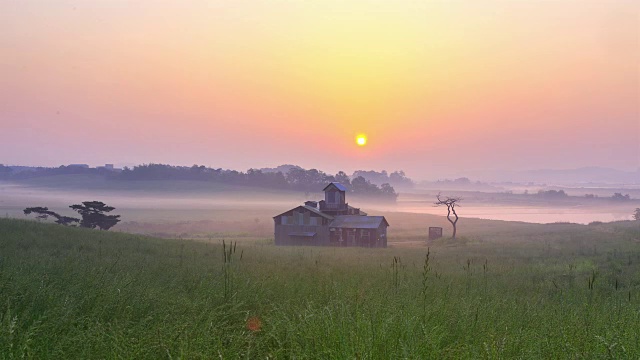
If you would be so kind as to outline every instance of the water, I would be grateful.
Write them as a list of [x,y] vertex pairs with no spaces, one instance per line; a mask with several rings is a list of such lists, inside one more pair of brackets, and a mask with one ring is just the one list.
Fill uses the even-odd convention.
[[[586,224],[596,221],[606,222],[626,220],[631,220],[633,209],[630,207],[611,207],[604,210],[597,207],[585,207],[581,206],[567,207],[511,206],[498,205],[478,206],[466,206],[462,205],[457,211],[459,216],[464,217],[487,219],[493,220],[516,221],[537,223],[572,222],[570,223]],[[399,204],[397,211],[431,214],[441,216],[446,215],[446,209],[442,208],[426,206],[405,205]]]

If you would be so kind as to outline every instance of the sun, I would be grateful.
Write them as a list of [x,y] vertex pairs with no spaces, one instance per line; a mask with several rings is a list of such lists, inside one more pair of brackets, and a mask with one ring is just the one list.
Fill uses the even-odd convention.
[[366,135],[362,134],[358,135],[357,134],[356,140],[356,144],[359,146],[365,146],[367,143],[367,139]]

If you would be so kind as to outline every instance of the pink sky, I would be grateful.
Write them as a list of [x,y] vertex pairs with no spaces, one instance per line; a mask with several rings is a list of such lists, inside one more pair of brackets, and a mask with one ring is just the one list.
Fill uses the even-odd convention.
[[[402,169],[415,178],[435,178],[434,174],[462,174],[466,171],[606,166],[635,171],[640,165],[640,7],[636,1],[380,1],[160,1],[142,0],[134,2],[116,0],[48,1],[10,0],[0,2],[0,163],[50,166],[68,163],[133,164],[154,162],[244,169],[292,163],[328,171],[366,169]],[[368,134],[368,146],[357,148],[353,137],[358,133]]]

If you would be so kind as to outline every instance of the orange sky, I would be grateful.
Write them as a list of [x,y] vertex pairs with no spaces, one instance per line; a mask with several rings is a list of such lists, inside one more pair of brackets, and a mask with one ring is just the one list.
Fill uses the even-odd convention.
[[[0,4],[0,164],[56,165],[64,163],[129,164],[156,162],[189,165],[194,163],[240,169],[291,163],[328,170],[402,169],[415,178],[437,178],[439,174],[463,174],[467,171],[545,168],[568,168],[597,165],[636,170],[640,165],[640,9],[636,1],[350,1],[178,1],[70,0],[49,1],[9,0]],[[368,133],[368,146],[358,148],[353,139],[357,133]]]

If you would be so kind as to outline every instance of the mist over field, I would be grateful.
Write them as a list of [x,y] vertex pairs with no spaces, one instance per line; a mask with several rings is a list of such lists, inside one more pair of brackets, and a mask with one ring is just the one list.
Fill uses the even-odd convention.
[[[6,217],[25,218],[22,210],[29,206],[45,206],[64,215],[73,215],[69,205],[89,200],[100,200],[116,208],[123,220],[113,230],[170,237],[218,239],[231,238],[253,239],[273,236],[273,217],[308,200],[324,199],[322,176],[328,177],[327,183],[335,178],[320,172],[317,186],[310,183],[301,187],[280,185],[260,182],[261,172],[252,172],[257,181],[228,181],[196,177],[174,180],[175,175],[166,174],[147,179],[129,179],[119,171],[96,173],[99,169],[86,168],[81,171],[72,167],[47,169],[23,169],[12,176],[0,181],[0,214]],[[425,234],[428,226],[445,226],[445,232],[449,231],[442,217],[447,213],[433,204],[438,194],[462,197],[459,212],[463,219],[461,228],[469,218],[546,224],[553,223],[586,223],[631,220],[634,209],[640,205],[640,184],[606,183],[593,181],[573,182],[570,177],[553,185],[541,182],[491,182],[473,181],[466,178],[417,181],[404,177],[390,178],[386,171],[360,171],[343,180],[348,182],[360,175],[371,186],[391,181],[398,189],[393,201],[366,193],[349,193],[346,198],[349,203],[371,214],[380,214],[392,218],[408,217],[421,220],[412,222],[412,232]],[[392,226],[389,231],[391,244],[403,240],[394,236],[403,230]],[[290,170],[292,166],[284,166],[276,169],[264,169],[264,172]],[[612,197],[615,193],[623,195],[619,200]]]

